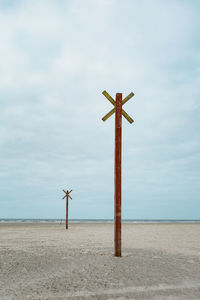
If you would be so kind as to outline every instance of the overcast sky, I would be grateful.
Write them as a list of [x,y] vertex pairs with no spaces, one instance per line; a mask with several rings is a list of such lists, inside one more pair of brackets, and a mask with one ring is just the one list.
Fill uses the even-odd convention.
[[105,89],[114,97],[117,92],[123,93],[123,98],[133,91],[136,95],[122,107],[136,121],[131,125],[123,117],[123,208],[123,219],[200,219],[200,213],[200,77],[200,1],[196,0],[60,0],[0,0],[0,218],[65,218],[65,205],[62,189],[72,189],[69,211],[69,218],[113,218],[114,194],[114,115],[104,123],[101,119],[113,106],[101,93]]

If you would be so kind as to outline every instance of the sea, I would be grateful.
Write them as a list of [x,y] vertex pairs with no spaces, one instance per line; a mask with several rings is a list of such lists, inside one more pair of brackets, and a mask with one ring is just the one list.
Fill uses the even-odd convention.
[[[122,223],[200,223],[200,219],[151,219],[122,219]],[[65,222],[65,219],[43,219],[15,218],[17,219],[11,218],[0,218],[0,223],[6,223],[4,222],[11,223],[57,223],[61,223],[60,224]],[[113,219],[69,219],[70,224],[71,223],[114,223]]]

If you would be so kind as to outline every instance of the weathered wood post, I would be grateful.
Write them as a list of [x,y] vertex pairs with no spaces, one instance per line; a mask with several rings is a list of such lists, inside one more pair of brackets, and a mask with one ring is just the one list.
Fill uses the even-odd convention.
[[68,229],[68,195],[69,197],[68,192],[67,190],[66,201],[66,229]]
[[115,256],[119,257],[122,255],[121,246],[121,190],[121,160],[122,138],[122,115],[130,122],[128,123],[132,123],[135,121],[121,108],[130,98],[134,96],[134,93],[130,93],[127,97],[122,100],[122,93],[116,93],[116,102],[105,90],[101,93],[115,106],[112,110],[101,119],[105,122],[111,115],[115,113],[115,156],[114,187],[115,185],[114,192],[114,240],[115,248],[114,250]]
[[66,198],[66,229],[68,229],[68,200],[69,198],[72,199],[70,195],[69,195],[72,191],[73,190],[67,191],[69,190],[65,191],[63,188],[63,193],[64,191],[65,195],[62,199]]
[[122,120],[122,94],[117,92],[116,97],[116,103],[115,124],[115,174],[114,178],[115,182],[114,203],[115,203],[114,221],[115,243],[115,256],[121,256],[121,148],[122,126],[121,127]]

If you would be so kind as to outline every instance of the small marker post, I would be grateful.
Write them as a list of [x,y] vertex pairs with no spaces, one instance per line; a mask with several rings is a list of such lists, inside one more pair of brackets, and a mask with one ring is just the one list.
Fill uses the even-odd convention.
[[116,93],[116,102],[105,90],[101,93],[115,106],[112,110],[101,119],[105,122],[111,115],[115,113],[115,157],[114,186],[115,184],[114,191],[114,240],[115,246],[114,248],[115,256],[121,257],[122,253],[121,248],[121,164],[122,132],[122,115],[127,119],[129,123],[133,123],[135,121],[121,108],[128,100],[134,96],[134,93],[130,93],[127,97],[122,100],[122,93]]
[[66,198],[66,229],[68,229],[68,200],[69,198],[72,199],[70,195],[69,195],[72,191],[73,190],[67,191],[69,190],[65,191],[63,188],[63,193],[64,191],[65,195],[62,199]]

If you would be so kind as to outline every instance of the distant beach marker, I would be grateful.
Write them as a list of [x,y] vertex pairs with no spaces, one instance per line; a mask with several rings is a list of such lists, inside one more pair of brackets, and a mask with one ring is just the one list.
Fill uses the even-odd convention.
[[68,229],[68,198],[72,199],[73,198],[69,195],[72,191],[73,190],[67,191],[69,190],[65,191],[63,188],[63,193],[64,191],[65,195],[62,199],[66,198],[66,229]]
[[122,255],[121,246],[121,149],[122,129],[122,114],[126,118],[128,122],[132,124],[135,121],[121,108],[128,100],[134,96],[134,93],[131,92],[127,97],[122,100],[122,93],[116,93],[116,102],[105,90],[101,93],[113,104],[114,108],[107,114],[101,120],[105,121],[111,116],[115,113],[115,177],[114,182],[115,180],[114,207],[114,230],[115,252],[115,256],[119,257]]

